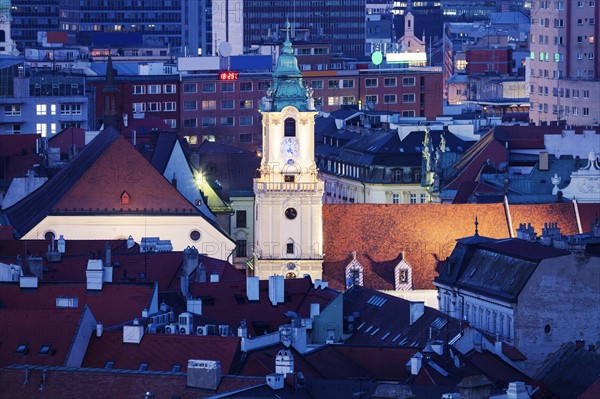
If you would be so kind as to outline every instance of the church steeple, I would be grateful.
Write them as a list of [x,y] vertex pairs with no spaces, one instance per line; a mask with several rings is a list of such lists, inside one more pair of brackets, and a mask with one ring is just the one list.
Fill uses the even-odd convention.
[[261,106],[261,111],[266,112],[276,112],[280,111],[287,106],[293,106],[300,112],[310,111],[314,110],[312,95],[312,90],[303,81],[301,72],[298,66],[297,58],[295,57],[289,35],[290,22],[286,20],[286,38],[283,44],[273,75],[273,84],[263,99]]
[[104,128],[111,126],[119,130],[121,126],[121,118],[119,113],[117,110],[117,99],[120,92],[115,83],[115,72],[114,70],[111,56],[108,57],[105,84],[105,85],[102,91],[104,98],[104,115],[103,120]]

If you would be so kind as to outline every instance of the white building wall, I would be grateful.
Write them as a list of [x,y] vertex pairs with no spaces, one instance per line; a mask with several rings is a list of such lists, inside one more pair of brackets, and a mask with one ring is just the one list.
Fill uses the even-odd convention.
[[[63,235],[65,239],[87,239],[102,240],[125,239],[130,235],[139,243],[142,237],[158,237],[162,240],[170,240],[175,251],[181,251],[188,246],[195,246],[199,252],[211,257],[223,260],[227,260],[236,245],[224,234],[199,215],[185,216],[155,216],[133,215],[113,215],[109,216],[97,215],[81,216],[48,216],[21,238],[24,239],[44,239],[45,232],[52,231],[56,237]],[[201,236],[199,240],[195,241],[190,238],[190,233],[195,230],[199,231]]]

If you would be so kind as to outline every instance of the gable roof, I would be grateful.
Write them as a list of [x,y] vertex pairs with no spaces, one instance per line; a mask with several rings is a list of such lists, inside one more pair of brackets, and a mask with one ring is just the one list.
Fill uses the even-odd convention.
[[[10,207],[5,212],[19,236],[24,235],[48,215],[63,215],[101,212],[105,214],[123,214],[123,212],[146,214],[195,214],[205,216],[188,201],[162,176],[153,168],[148,168],[147,160],[113,128],[108,128],[102,132],[91,142],[65,167],[54,177],[27,197]],[[128,193],[131,199],[129,205],[122,205],[120,199],[124,192]]]
[[128,322],[141,315],[142,310],[150,307],[154,290],[154,283],[124,284],[104,284],[102,291],[88,291],[85,284],[46,284],[40,283],[37,289],[21,289],[18,283],[0,283],[0,304],[8,309],[27,310],[41,310],[51,312],[57,309],[56,302],[57,297],[78,298],[78,309],[82,309],[87,305],[96,319],[104,324],[106,328]]
[[62,130],[48,140],[48,146],[60,148],[61,152],[68,154],[72,147],[74,146],[79,149],[83,148],[85,145],[85,130],[81,128],[71,126]]
[[174,365],[180,365],[182,372],[186,372],[188,359],[217,360],[221,362],[221,369],[223,374],[230,374],[240,355],[240,338],[236,337],[205,336],[189,335],[173,335],[161,333],[154,334],[150,333],[145,334],[139,344],[133,344],[123,343],[123,330],[116,331],[105,331],[100,338],[92,336],[82,364],[83,367],[104,368],[107,361],[115,361],[114,368],[119,369],[135,370],[139,369],[141,363],[147,363],[149,371],[171,371]]
[[[578,234],[578,220],[572,204],[509,205],[495,204],[323,204],[323,229],[324,245],[323,278],[331,288],[343,291],[346,283],[345,268],[350,262],[349,254],[356,250],[358,262],[364,267],[364,286],[379,290],[394,290],[393,269],[394,261],[400,253],[412,269],[413,289],[431,289],[437,261],[449,256],[459,238],[472,236],[475,229],[474,220],[478,218],[480,235],[492,238],[504,238],[516,234],[517,222],[530,221],[537,231],[541,232],[544,222],[557,222],[563,234]],[[377,268],[383,263],[384,272]]]

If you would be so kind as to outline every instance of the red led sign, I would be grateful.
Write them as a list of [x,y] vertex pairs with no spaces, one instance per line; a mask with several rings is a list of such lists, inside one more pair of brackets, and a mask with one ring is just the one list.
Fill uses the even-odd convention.
[[238,80],[238,78],[239,72],[234,72],[229,71],[225,72],[220,72],[219,77],[220,80]]

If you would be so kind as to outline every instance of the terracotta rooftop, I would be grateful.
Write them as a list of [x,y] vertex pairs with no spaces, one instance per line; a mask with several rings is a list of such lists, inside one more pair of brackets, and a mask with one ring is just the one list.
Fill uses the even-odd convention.
[[25,309],[0,309],[0,367],[12,364],[25,364],[49,366],[55,366],[64,365],[79,322],[83,313],[83,307],[76,309],[45,309],[41,310]]
[[[61,257],[59,261],[48,261],[46,254],[51,241],[45,240],[0,240],[0,262],[8,264],[19,264],[17,257],[21,255],[24,274],[29,275],[26,258],[29,254],[42,256],[44,269],[43,282],[47,283],[86,282],[85,270],[89,259],[105,259],[105,246],[107,242],[111,249],[111,263],[113,267],[113,282],[117,283],[132,282],[157,282],[159,291],[168,291],[179,290],[183,256],[182,252],[155,252],[141,253],[138,243],[127,249],[127,240],[66,240],[66,251]],[[245,283],[245,275],[227,262],[209,257],[201,254],[198,259],[204,264],[208,276],[215,274],[219,275],[219,281],[231,283]]]
[[[170,214],[202,214],[177,191],[159,172],[152,168],[140,153],[122,136],[113,127],[103,131],[82,150],[72,161],[45,184],[28,196],[5,211],[9,221],[20,237],[26,233],[49,214],[89,213],[120,214],[124,212],[135,213]],[[121,202],[121,196],[126,192],[129,197],[128,205]]]
[[268,296],[268,280],[259,281],[259,301],[248,301],[246,294],[246,285],[245,280],[240,283],[214,283],[190,284],[190,290],[193,297],[203,298],[202,317],[212,320],[217,320],[236,329],[242,320],[247,320],[248,333],[253,337],[264,333],[278,331],[279,325],[290,324],[291,319],[283,314],[289,311],[295,312],[301,317],[310,317],[310,303],[319,303],[322,309],[339,294],[329,289],[315,289],[310,280],[305,278],[298,279],[284,279],[285,302],[273,307]]
[[[14,366],[0,369],[0,389],[3,394],[3,399],[15,399],[41,397],[52,399],[61,399],[67,396],[75,398],[104,399],[108,397],[117,398],[143,398],[148,391],[156,398],[174,398],[187,399],[206,398],[263,385],[265,381],[264,377],[251,377],[223,376],[216,391],[204,390],[187,387],[187,379],[186,374],[181,372],[175,373],[110,370],[83,368],[78,369],[63,367],[39,367]],[[45,383],[40,390],[43,372],[45,370]],[[27,368],[28,379],[25,378]]]
[[104,284],[102,291],[87,291],[85,283],[57,284],[47,284],[41,283],[37,289],[20,289],[18,283],[0,283],[0,302],[6,309],[27,310],[41,310],[50,312],[56,310],[56,297],[63,297],[78,298],[78,310],[84,309],[85,304],[89,307],[97,321],[103,322],[105,328],[127,322],[141,316],[142,310],[150,306],[154,289],[154,283],[122,284]]
[[379,290],[395,290],[392,268],[402,253],[405,261],[412,267],[413,289],[431,289],[437,261],[449,256],[458,238],[473,236],[475,230],[474,221],[477,216],[479,235],[494,238],[507,238],[518,227],[518,223],[528,218],[533,227],[540,233],[545,222],[557,222],[563,234],[578,234],[577,219],[573,203],[534,205],[509,205],[507,209],[503,204],[386,204],[354,204],[350,205],[330,204],[323,206],[324,246],[323,279],[329,282],[331,289],[345,290],[345,267],[352,261],[351,252],[356,251],[357,259],[364,268],[364,286]]
[[240,356],[240,338],[234,337],[183,335],[173,335],[161,333],[146,333],[139,344],[123,343],[123,331],[105,331],[101,337],[92,336],[81,367],[104,368],[108,361],[114,362],[114,369],[139,370],[141,364],[146,362],[148,371],[171,371],[177,364],[182,372],[187,372],[187,363],[189,359],[217,360],[221,362],[222,374],[230,374],[233,366],[236,366]]

